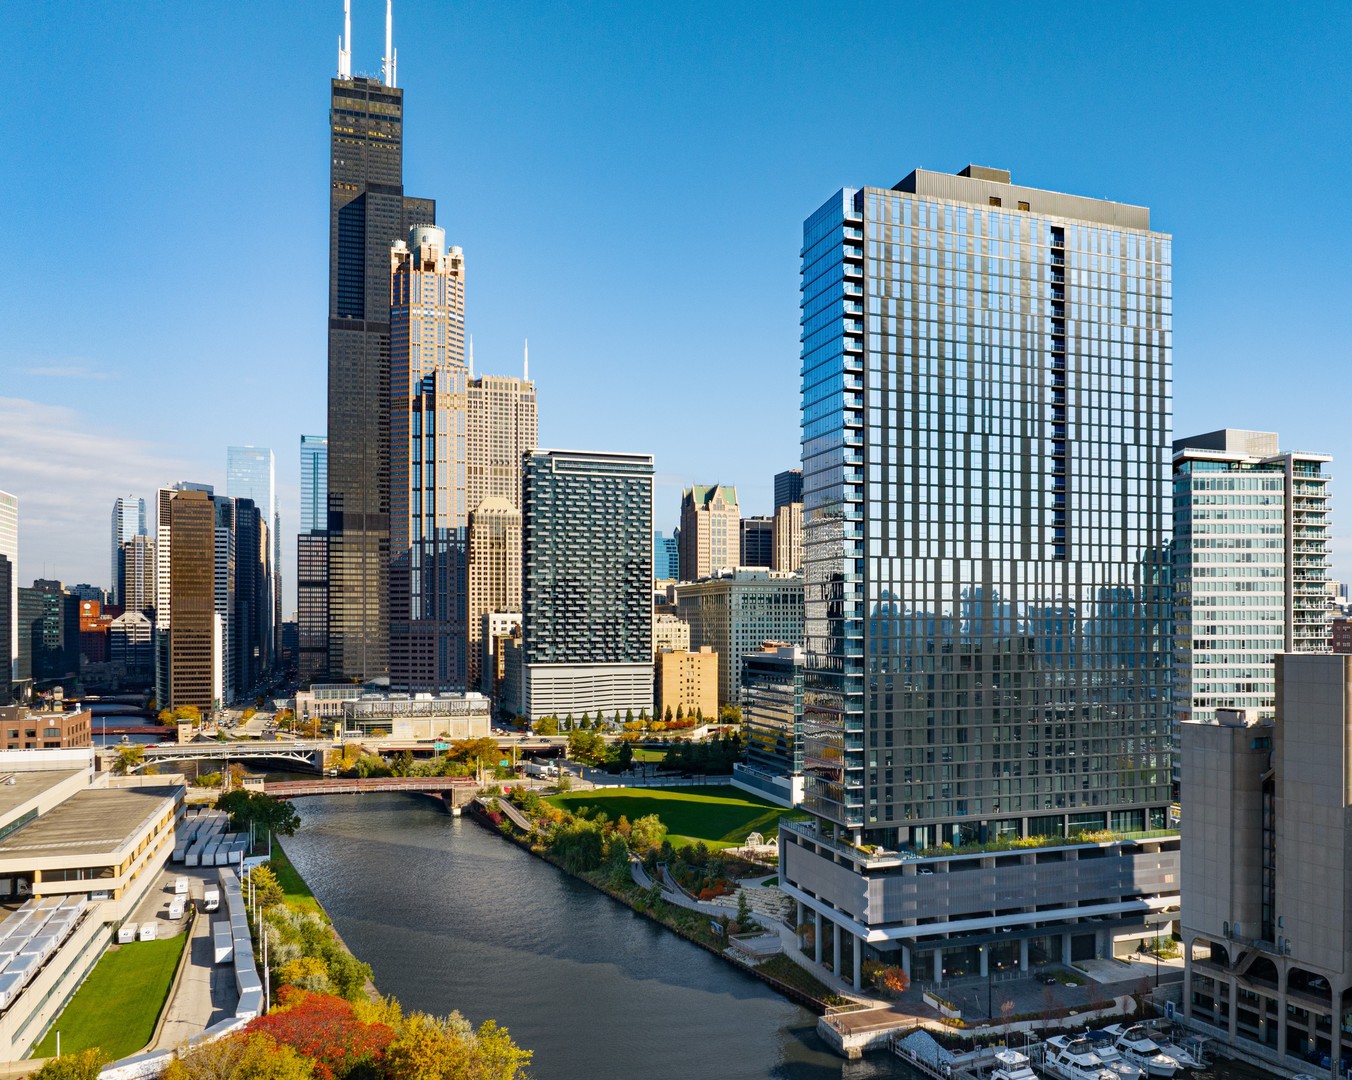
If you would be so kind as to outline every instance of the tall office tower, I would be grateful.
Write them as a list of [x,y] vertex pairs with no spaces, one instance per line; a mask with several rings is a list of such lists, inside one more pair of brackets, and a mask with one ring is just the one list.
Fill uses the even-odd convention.
[[521,711],[533,721],[549,715],[626,712],[652,709],[652,456],[640,454],[540,450],[526,455],[522,505],[523,567],[521,682]]
[[221,658],[224,653],[223,627],[219,609],[217,581],[218,551],[218,501],[209,493],[197,488],[173,491],[161,514],[167,533],[166,546],[169,551],[168,590],[172,621],[168,633],[168,696],[159,700],[162,707],[194,706],[204,711],[212,708],[224,695]]
[[772,567],[774,555],[773,530],[773,519],[768,516],[755,516],[740,519],[739,565],[747,567],[759,567],[768,569]]
[[216,518],[214,554],[214,601],[220,640],[214,655],[215,671],[215,699],[222,705],[232,704],[236,696],[237,686],[235,652],[237,644],[236,607],[236,580],[237,562],[236,539],[236,501],[228,497],[213,497]]
[[308,533],[327,530],[328,439],[326,435],[304,435],[300,436],[300,532]]
[[[487,375],[473,377],[471,353],[467,408],[467,503],[470,513],[470,568],[468,628],[469,687],[481,685],[483,660],[492,643],[484,638],[485,614],[520,614],[521,527],[520,518],[523,456],[538,443],[538,417],[535,384],[530,380],[527,360],[521,377]],[[486,530],[484,536],[476,536],[475,529]]]
[[538,416],[535,384],[526,377],[484,375],[470,378],[468,385],[467,497],[470,511],[492,496],[505,499],[514,507],[521,509],[522,460],[526,452],[535,448],[538,442]]
[[18,622],[18,529],[19,499],[8,492],[0,491],[0,556],[8,561],[10,569],[7,607],[9,651],[0,655],[0,662],[8,663],[11,680],[18,680],[19,633]]
[[78,675],[80,664],[79,641],[80,627],[78,598],[66,590],[60,580],[36,579],[31,588],[21,587],[18,591],[20,636],[20,681],[53,682]]
[[267,521],[251,498],[234,499],[234,528],[235,550],[234,599],[232,608],[231,651],[227,661],[233,666],[236,695],[244,694],[259,685],[269,668],[274,637],[272,580],[268,572],[272,543]]
[[519,614],[521,607],[521,512],[505,498],[489,496],[469,516],[468,659],[468,686],[475,689],[482,685],[482,674],[486,656],[485,617],[494,614]]
[[717,484],[712,486],[697,485],[683,492],[679,538],[679,559],[680,581],[693,581],[737,564],[740,556],[740,512],[735,488]]
[[180,482],[157,490],[156,502],[155,585],[155,631],[154,652],[155,674],[155,696],[160,708],[164,707],[170,697],[170,639],[169,632],[171,624],[171,500],[177,492],[192,490],[212,496],[213,486],[188,482]]
[[123,598],[121,576],[122,572],[121,553],[123,545],[132,541],[135,537],[148,535],[145,499],[131,495],[115,498],[111,516],[111,561],[110,602],[126,607],[126,602]]
[[14,677],[15,662],[11,659],[17,651],[17,643],[15,639],[15,626],[17,622],[17,612],[13,582],[16,569],[7,554],[0,553],[0,705],[10,705],[15,692]]
[[297,537],[297,610],[298,630],[297,673],[302,682],[309,682],[328,671],[328,595],[327,472],[328,438],[321,435],[302,435],[300,446],[300,531]]
[[275,479],[275,457],[270,447],[232,446],[227,448],[227,497],[251,500],[262,517],[262,524],[271,537],[271,544],[265,553],[266,577],[266,611],[262,613],[265,640],[259,643],[261,651],[257,661],[263,671],[270,671],[274,665],[280,622],[281,583],[280,564],[280,524]]
[[1174,714],[1178,721],[1214,721],[1216,707],[1257,709],[1262,717],[1272,717],[1275,691],[1273,656],[1285,652],[1330,652],[1331,625],[1326,592],[1330,542],[1327,455],[1279,451],[1276,433],[1224,429],[1174,441]]
[[[812,821],[781,828],[782,888],[823,924],[816,940],[845,955],[836,970],[858,982],[865,959],[895,961],[938,983],[951,976],[1131,950],[1177,907],[1178,837],[1141,833],[1166,828],[1170,795],[1169,748],[1171,349],[1171,237],[1151,230],[1148,209],[1013,185],[1007,172],[971,166],[956,176],[917,170],[892,189],[841,190],[805,221],[802,255],[802,434],[806,585],[805,804]],[[1107,875],[1093,845],[1052,860],[1029,854],[993,866],[988,853],[958,854],[928,875],[927,854],[942,844],[981,846],[1019,836],[1075,839],[1104,829],[1119,837]],[[856,843],[922,858],[853,856]],[[960,891],[946,884],[969,867],[983,884]]]
[[464,363],[464,260],[460,247],[446,247],[444,230],[421,224],[410,231],[408,242],[397,241],[391,250],[390,355],[389,673],[392,690],[414,692],[463,691],[467,685],[467,620],[466,369]]
[[654,556],[653,576],[655,581],[676,581],[679,576],[679,563],[678,536],[666,537],[660,531],[653,534]]
[[803,498],[803,469],[792,469],[775,474],[774,481],[774,506],[775,510],[792,503],[801,503]]
[[155,542],[149,535],[138,535],[121,545],[118,556],[117,593],[120,605],[127,611],[138,611],[149,614],[155,610]]
[[700,581],[676,586],[677,613],[689,625],[691,648],[710,646],[718,654],[720,706],[740,703],[742,657],[771,640],[799,646],[804,638],[804,598],[803,579],[800,575],[757,569],[727,570]]
[[407,236],[414,225],[435,223],[435,202],[403,195],[403,92],[396,87],[392,45],[381,81],[350,74],[350,38],[345,27],[337,77],[331,80],[331,141],[328,390],[329,671],[336,677],[366,679],[386,675],[389,669],[388,606],[390,467],[389,401],[391,245]]
[[774,570],[789,572],[801,572],[803,561],[803,522],[801,502],[790,502],[776,507],[773,517],[772,530],[773,556],[771,566]]

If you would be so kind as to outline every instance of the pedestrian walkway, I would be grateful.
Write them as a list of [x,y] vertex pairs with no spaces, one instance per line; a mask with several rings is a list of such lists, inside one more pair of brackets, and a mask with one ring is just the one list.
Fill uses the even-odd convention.
[[186,946],[187,958],[173,987],[158,1028],[159,1034],[148,1050],[172,1050],[200,1035],[207,1027],[234,1016],[238,999],[233,966],[228,964],[216,965],[211,930],[211,917],[204,913],[196,919],[191,937]]

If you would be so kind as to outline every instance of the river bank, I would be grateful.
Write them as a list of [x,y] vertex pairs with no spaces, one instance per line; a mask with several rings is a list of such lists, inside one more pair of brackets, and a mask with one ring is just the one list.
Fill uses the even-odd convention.
[[[572,878],[585,884],[704,950],[737,969],[753,976],[786,998],[820,1015],[848,1002],[787,957],[780,957],[785,963],[777,964],[765,961],[769,968],[734,954],[725,937],[712,931],[719,921],[715,915],[671,904],[641,888],[629,877],[615,882],[604,871],[574,872],[548,851],[531,843],[510,818],[492,815],[477,799],[467,807],[472,820]],[[786,975],[796,982],[786,981],[781,975]]]

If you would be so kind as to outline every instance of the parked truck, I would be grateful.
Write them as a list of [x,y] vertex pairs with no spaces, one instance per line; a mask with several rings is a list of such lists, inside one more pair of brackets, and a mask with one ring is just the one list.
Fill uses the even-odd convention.
[[207,884],[204,889],[203,902],[205,912],[213,912],[219,909],[220,903],[220,896],[219,887],[214,884]]

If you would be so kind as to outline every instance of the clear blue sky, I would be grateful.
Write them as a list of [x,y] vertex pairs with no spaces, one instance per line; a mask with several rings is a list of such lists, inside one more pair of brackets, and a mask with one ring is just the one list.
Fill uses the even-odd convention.
[[[739,486],[745,514],[769,511],[773,473],[798,461],[798,254],[802,219],[841,186],[891,185],[916,166],[953,171],[972,161],[1012,169],[1016,182],[1151,206],[1153,227],[1175,234],[1175,427],[1180,436],[1227,425],[1280,431],[1283,447],[1332,451],[1337,475],[1350,465],[1348,342],[1352,335],[1352,141],[1349,137],[1352,6],[1342,4],[880,4],[527,4],[501,0],[395,0],[400,83],[406,90],[405,189],[438,199],[439,221],[468,255],[468,316],[480,372],[518,372],[522,338],[529,338],[543,445],[654,452],[659,476],[657,527],[675,524],[681,484],[721,481]],[[238,441],[276,449],[292,610],[298,435],[325,430],[328,93],[342,19],[342,1],[140,3],[7,3],[0,18],[9,88],[0,116],[6,178],[0,208],[0,485],[23,498],[21,581],[40,574],[107,583],[109,510],[114,496],[182,478],[224,484],[225,446]],[[353,0],[354,70],[377,73],[384,42],[382,0]],[[1352,498],[1335,486],[1335,532],[1348,535]],[[1352,544],[1338,540],[1334,571],[1352,576]]]

